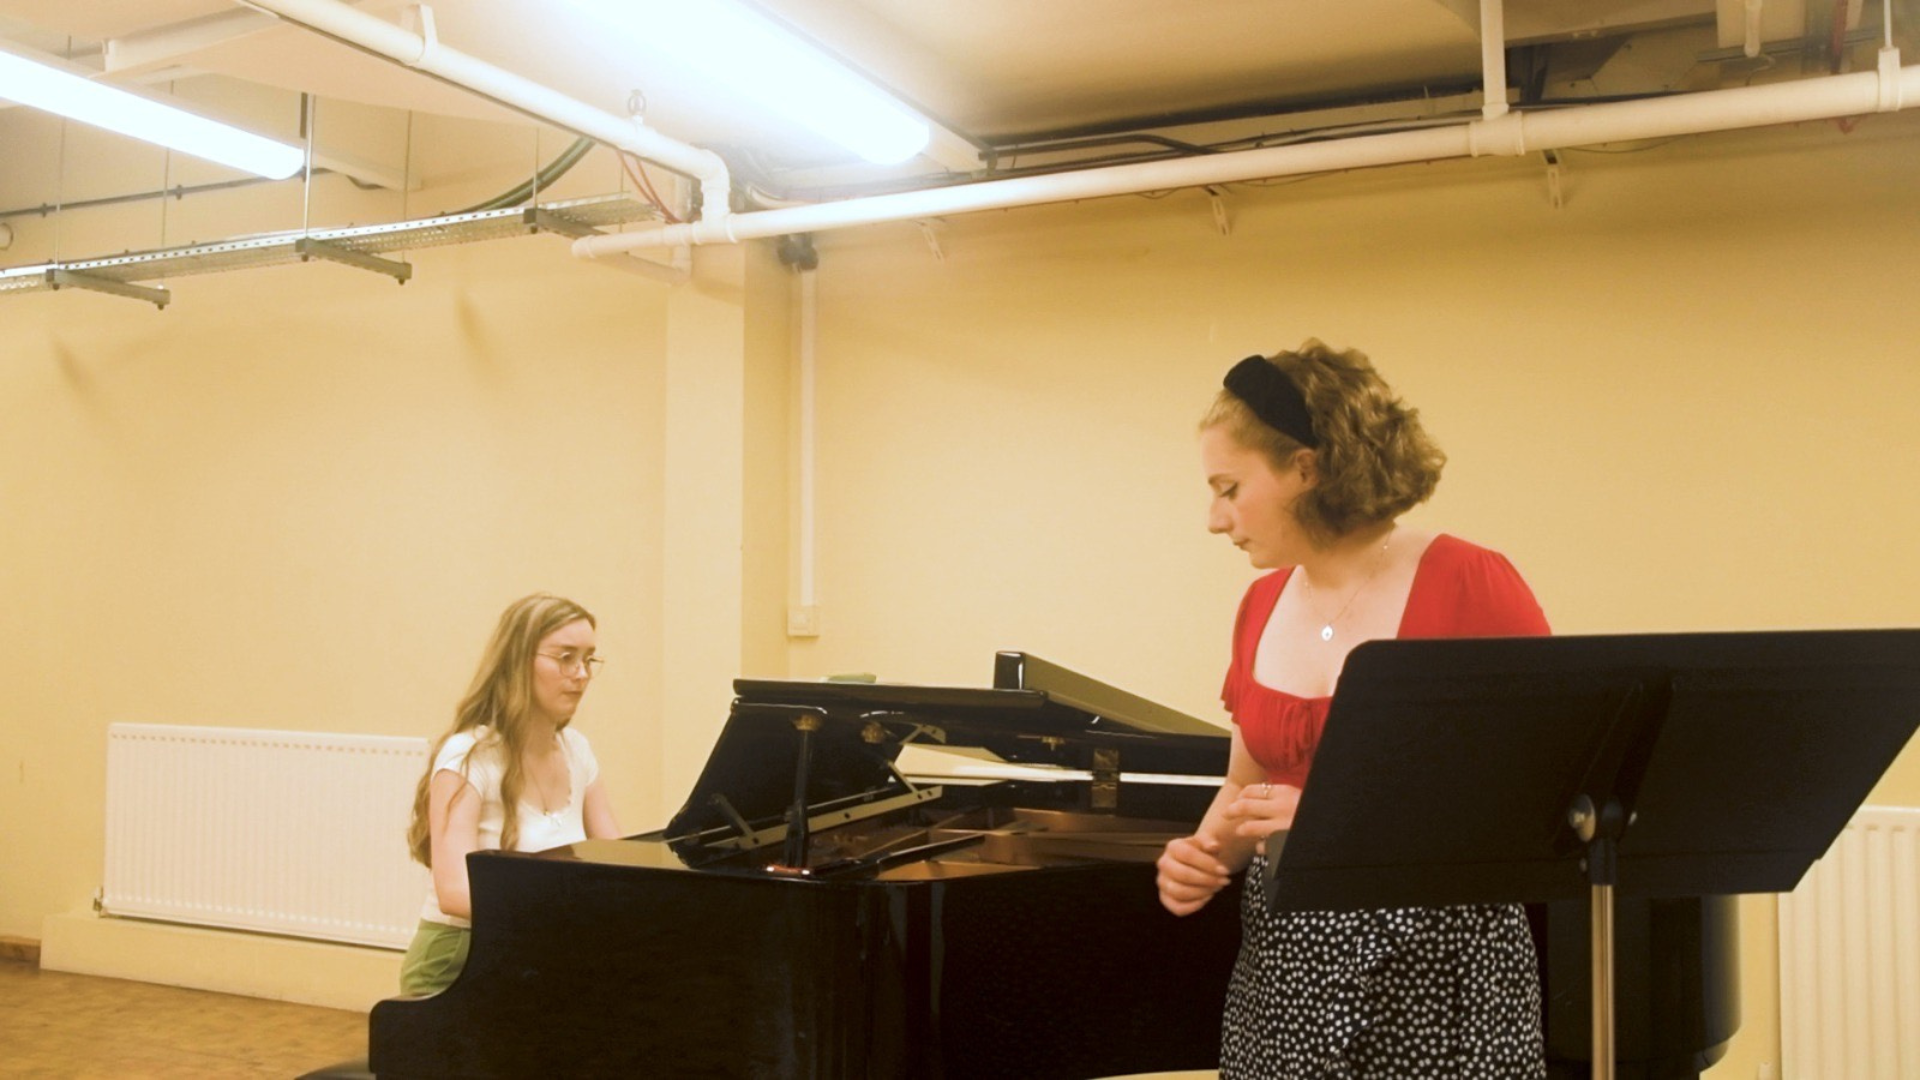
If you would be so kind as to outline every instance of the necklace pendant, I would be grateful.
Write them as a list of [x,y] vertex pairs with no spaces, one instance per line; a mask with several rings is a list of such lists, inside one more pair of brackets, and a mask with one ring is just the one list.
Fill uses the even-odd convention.
[[1319,634],[1320,639],[1324,642],[1331,641],[1334,635],[1334,629],[1330,623],[1325,625],[1320,629]]

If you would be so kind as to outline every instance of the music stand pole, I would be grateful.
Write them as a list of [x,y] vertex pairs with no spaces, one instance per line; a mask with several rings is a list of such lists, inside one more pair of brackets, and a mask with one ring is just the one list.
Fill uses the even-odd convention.
[[1614,890],[1618,874],[1616,843],[1626,821],[1618,802],[1610,797],[1602,810],[1596,812],[1589,796],[1578,795],[1569,811],[1568,820],[1581,840],[1588,844],[1586,867],[1590,884],[1591,1008],[1592,1074],[1594,1080],[1614,1080],[1616,1069],[1614,959]]

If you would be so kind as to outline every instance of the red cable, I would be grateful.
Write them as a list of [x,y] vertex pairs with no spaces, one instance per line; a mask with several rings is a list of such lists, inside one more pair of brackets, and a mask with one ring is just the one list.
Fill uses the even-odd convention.
[[619,156],[623,166],[630,178],[634,180],[637,188],[661,214],[664,221],[669,224],[678,224],[681,220],[666,205],[651,183],[646,173],[644,163],[639,162],[623,151]]

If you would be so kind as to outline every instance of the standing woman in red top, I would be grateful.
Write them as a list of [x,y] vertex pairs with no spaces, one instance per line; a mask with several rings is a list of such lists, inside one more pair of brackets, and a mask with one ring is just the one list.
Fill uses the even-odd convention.
[[1548,624],[1528,587],[1505,557],[1451,536],[1404,529],[1396,520],[1433,493],[1446,458],[1363,355],[1309,340],[1299,350],[1237,363],[1200,427],[1201,458],[1212,497],[1207,528],[1224,535],[1266,574],[1250,585],[1239,611],[1222,699],[1234,719],[1229,774],[1195,834],[1169,842],[1158,863],[1160,902],[1176,915],[1190,914],[1213,900],[1234,873],[1253,865],[1241,898],[1243,941],[1228,990],[1222,1037],[1222,1078],[1406,1077],[1531,1078],[1545,1077],[1536,953],[1522,908],[1504,905],[1338,912],[1267,911],[1260,882],[1265,838],[1290,827],[1345,658],[1362,641],[1399,637],[1545,635]]

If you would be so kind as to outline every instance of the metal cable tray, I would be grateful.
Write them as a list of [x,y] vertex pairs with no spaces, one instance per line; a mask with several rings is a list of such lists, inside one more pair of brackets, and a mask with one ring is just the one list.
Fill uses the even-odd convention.
[[409,264],[381,257],[392,252],[478,242],[549,232],[575,238],[599,232],[606,227],[659,218],[655,207],[623,193],[561,201],[534,207],[509,208],[366,226],[280,232],[95,258],[0,269],[0,296],[78,287],[143,300],[164,307],[171,297],[167,289],[137,283],[183,276],[285,265],[319,258],[387,274],[403,282],[412,274]]

